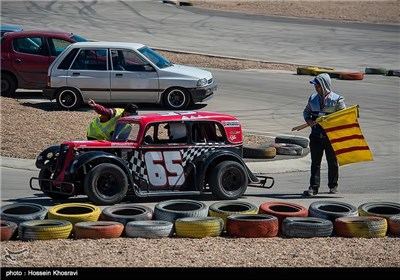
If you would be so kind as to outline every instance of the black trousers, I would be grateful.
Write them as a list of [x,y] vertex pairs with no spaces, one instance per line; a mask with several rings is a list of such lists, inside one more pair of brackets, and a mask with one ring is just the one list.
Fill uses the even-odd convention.
[[320,186],[320,175],[321,163],[324,151],[325,151],[325,154],[328,166],[328,187],[333,188],[338,186],[339,168],[336,156],[328,138],[318,138],[310,135],[310,142],[311,164],[311,168],[310,187],[314,189],[318,190]]

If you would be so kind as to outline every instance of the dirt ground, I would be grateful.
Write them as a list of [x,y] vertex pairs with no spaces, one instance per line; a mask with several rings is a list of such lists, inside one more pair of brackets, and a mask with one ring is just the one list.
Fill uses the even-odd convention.
[[[271,267],[396,267],[400,267],[400,238],[392,236],[381,238],[342,238],[338,237],[303,239],[279,237],[264,239],[247,239],[220,237],[201,239],[175,238],[159,239],[126,238],[95,240],[57,240],[22,242],[13,240],[0,243],[1,247],[1,267],[8,267]],[[81,112],[63,112],[51,109],[47,110],[18,98],[1,98],[1,156],[34,159],[44,147],[67,140],[85,139],[86,133],[86,126],[95,115],[93,111]],[[365,0],[351,1],[305,0],[291,1],[252,1],[248,0],[230,1],[190,1],[195,6],[239,12],[281,16],[378,23],[400,23],[400,1],[369,1]],[[202,67],[234,69],[257,68],[269,69],[296,70],[296,65],[282,65],[232,60],[218,60],[205,57],[171,53],[162,53],[173,62]],[[15,256],[15,262],[5,258],[8,251],[23,252]]]

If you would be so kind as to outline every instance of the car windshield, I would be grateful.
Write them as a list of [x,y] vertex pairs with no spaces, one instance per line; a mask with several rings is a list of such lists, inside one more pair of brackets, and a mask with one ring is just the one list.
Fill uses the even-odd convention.
[[173,63],[169,61],[161,55],[156,52],[150,48],[148,47],[144,47],[138,50],[138,51],[147,58],[158,67],[162,69],[173,65]]
[[112,141],[117,142],[126,142],[124,141],[136,142],[138,137],[139,127],[140,127],[138,123],[126,122],[122,122],[122,121],[118,123],[117,124],[112,137]]
[[77,42],[87,42],[88,40],[75,34],[74,33],[71,37],[71,39],[75,40]]

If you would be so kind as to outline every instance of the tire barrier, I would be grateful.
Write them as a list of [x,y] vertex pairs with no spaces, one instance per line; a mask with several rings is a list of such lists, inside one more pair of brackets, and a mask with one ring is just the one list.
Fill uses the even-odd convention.
[[307,148],[309,145],[309,138],[297,136],[290,136],[280,135],[275,138],[275,143],[279,143],[294,144],[298,145],[304,148]]
[[315,66],[308,66],[306,67],[297,67],[297,74],[300,75],[311,75],[315,76],[319,74],[324,73],[334,72],[334,69],[332,68],[323,68]]
[[174,232],[174,228],[173,230],[174,225],[171,221],[153,220],[149,220],[147,221],[132,221],[127,223],[125,227],[125,233],[127,237],[136,238],[158,238],[171,237]]
[[279,228],[281,231],[282,227],[282,223],[285,218],[290,217],[307,217],[308,215],[308,209],[300,205],[292,203],[282,202],[266,202],[260,205],[258,213],[261,214],[267,214],[272,215],[278,218]]
[[65,220],[70,221],[73,225],[79,222],[96,221],[98,220],[101,213],[101,209],[95,205],[82,203],[65,203],[53,207],[49,209],[48,215],[49,219],[54,219]]
[[175,228],[176,236],[180,237],[193,238],[198,238],[213,237],[220,236],[222,232],[224,227],[224,223],[221,217],[189,217],[187,218],[180,218],[176,220],[175,224]]
[[15,223],[11,221],[3,220],[1,220],[1,228],[0,237],[0,241],[6,241],[12,239],[16,236],[18,225]]
[[386,75],[388,72],[388,70],[384,68],[374,68],[366,67],[364,72],[366,73],[364,74],[369,74],[382,75]]
[[295,144],[276,143],[275,142],[274,146],[276,149],[277,154],[281,155],[285,155],[300,156],[303,154],[303,147],[300,146],[296,144]]
[[85,239],[83,238],[91,239],[114,238],[120,237],[124,229],[124,225],[121,223],[113,221],[93,221],[91,222],[79,222],[74,225],[74,234],[75,238],[80,239]]
[[103,209],[100,216],[100,220],[109,221],[115,221],[123,224],[124,225],[131,221],[147,220],[151,220],[153,215],[153,210],[147,206],[133,205],[116,205],[114,206],[110,206]]
[[311,217],[288,217],[283,220],[282,225],[282,232],[285,236],[293,238],[302,238],[323,237],[328,237],[332,235],[333,231],[333,223],[329,220],[319,218]]
[[238,214],[236,215],[231,215],[227,217],[227,224],[226,226],[228,235],[235,237],[258,238],[276,237],[278,233],[278,218],[274,216],[265,214]]
[[387,75],[388,76],[396,76],[400,77],[400,70],[388,70]]
[[358,216],[358,212],[356,207],[350,204],[341,202],[329,201],[318,201],[310,204],[309,209],[309,217],[315,217],[329,220],[334,222],[336,218],[348,216]]
[[234,214],[257,214],[258,212],[258,207],[255,205],[251,203],[243,201],[235,201],[233,202],[216,202],[210,205],[208,215],[212,217],[221,217],[224,222],[224,230],[226,230],[227,217]]
[[388,220],[388,226],[389,232],[396,235],[400,235],[400,214],[399,214],[391,216]]
[[173,223],[179,218],[190,217],[206,217],[208,214],[208,206],[202,202],[194,200],[182,199],[177,199],[175,200],[169,200],[157,203],[155,206],[154,215],[154,220],[160,220],[169,221]]
[[276,149],[276,148],[270,145],[269,146],[265,146],[259,145],[261,146],[252,145],[246,146],[248,145],[244,145],[243,148],[243,158],[247,158],[264,159],[262,158],[268,159],[275,158],[276,154],[277,154]]
[[45,219],[46,215],[48,214],[48,210],[43,206],[38,204],[30,203],[13,203],[15,204],[6,205],[1,207],[1,211],[0,215],[2,220],[12,221],[18,224],[25,221],[34,220],[41,220]]
[[36,220],[26,221],[20,224],[18,228],[18,235],[20,240],[38,240],[61,239],[66,239],[70,236],[73,226],[70,221],[64,220],[47,219],[43,220]]
[[360,216],[356,217],[343,217],[337,218],[334,222],[334,230],[337,235],[343,237],[359,237],[370,238],[385,237],[387,232],[387,221],[384,217],[370,216]]
[[368,202],[370,203],[365,203],[361,204],[358,208],[358,212],[360,216],[375,216],[382,217],[388,219],[392,216],[395,215],[400,214],[400,205],[399,203],[387,202]]
[[360,72],[340,72],[339,79],[346,80],[363,80],[364,78],[364,73]]

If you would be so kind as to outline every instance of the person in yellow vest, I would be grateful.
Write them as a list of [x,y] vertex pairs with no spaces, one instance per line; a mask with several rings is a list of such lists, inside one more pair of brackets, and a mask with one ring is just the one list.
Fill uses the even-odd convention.
[[87,140],[111,140],[112,135],[114,131],[117,121],[122,117],[134,115],[138,114],[137,112],[138,106],[131,103],[126,105],[125,109],[119,108],[107,108],[97,103],[93,100],[89,98],[88,105],[91,106],[99,115],[87,126]]

